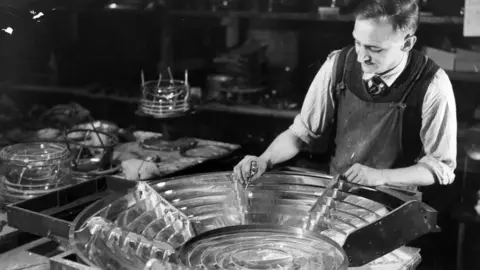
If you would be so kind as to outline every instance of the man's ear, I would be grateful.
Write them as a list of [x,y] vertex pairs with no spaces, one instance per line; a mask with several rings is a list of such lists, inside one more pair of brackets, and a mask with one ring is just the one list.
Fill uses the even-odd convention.
[[417,40],[417,37],[413,35],[406,37],[404,43],[402,47],[402,51],[407,52],[411,50],[414,46]]

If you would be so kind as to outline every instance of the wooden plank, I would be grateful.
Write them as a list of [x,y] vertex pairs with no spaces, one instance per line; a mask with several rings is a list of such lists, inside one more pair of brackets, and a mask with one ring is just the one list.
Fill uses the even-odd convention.
[[68,87],[48,86],[26,85],[0,84],[0,92],[9,91],[22,91],[29,92],[27,91],[36,92],[47,93],[70,94],[76,96],[86,97],[94,99],[106,99],[114,101],[124,102],[131,103],[135,103],[139,101],[140,98],[126,97],[111,95],[101,94],[103,93],[95,94],[89,93],[89,88],[73,87]]
[[[122,102],[133,103],[138,102],[139,98],[125,97],[101,94],[94,94],[88,93],[88,89],[84,88],[76,88],[48,86],[18,85],[0,85],[0,91],[26,91],[52,93],[68,94],[96,99],[105,99]],[[282,110],[265,108],[261,106],[226,105],[218,103],[208,103],[210,104],[198,105],[196,106],[196,110],[201,111],[210,111],[225,112],[241,114],[246,114],[264,116],[293,119],[299,112],[299,110]]]
[[[280,118],[293,119],[300,111],[299,109],[295,110],[287,110],[271,109],[256,105],[229,105],[218,103],[210,103],[206,104],[196,106],[196,111],[204,111],[223,112],[241,114],[254,115]],[[68,94],[96,99],[104,99],[121,102],[132,103],[138,103],[139,98],[115,96],[114,95],[96,94],[90,94],[86,88],[73,88],[49,86],[17,85],[0,85],[0,91],[26,91],[52,93]],[[467,72],[462,72],[446,71],[452,81],[461,80],[459,81],[480,82],[480,74]]]
[[266,108],[259,106],[253,106],[231,105],[226,105],[218,103],[212,103],[204,105],[198,107],[202,110],[209,111],[225,112],[232,113],[253,115],[273,117],[281,118],[292,119],[298,114],[300,113],[300,110],[286,110],[272,109]]
[[448,75],[452,81],[472,82],[480,83],[480,73],[478,72],[468,72],[450,71],[446,71]]
[[[182,10],[172,10],[167,13],[172,15],[181,16],[206,17],[228,17],[226,16],[235,17],[247,18],[268,19],[289,20],[312,21],[353,21],[353,16],[327,12],[313,13],[284,13],[243,11],[223,11],[225,12]],[[431,24],[463,24],[463,18],[458,16],[420,16],[420,23]]]
[[179,10],[174,11],[169,11],[169,14],[178,16],[201,17],[216,17],[220,18],[225,17],[236,17],[245,18],[266,19],[289,20],[312,21],[353,21],[353,17],[349,15],[343,15],[328,13],[321,14],[319,13],[272,13],[262,12],[240,11],[224,11],[220,12],[208,11],[199,11]]

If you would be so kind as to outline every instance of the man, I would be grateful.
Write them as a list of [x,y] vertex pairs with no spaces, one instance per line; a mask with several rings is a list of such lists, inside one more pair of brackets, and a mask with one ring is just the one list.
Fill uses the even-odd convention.
[[301,112],[288,129],[278,136],[260,157],[246,156],[234,169],[235,178],[242,182],[253,181],[274,165],[292,159],[300,150],[303,143],[308,144],[326,133],[330,125],[335,129],[335,148],[330,167],[331,175],[342,174],[348,181],[369,186],[389,185],[403,187],[429,186],[435,183],[447,185],[453,182],[457,148],[456,143],[457,133],[456,107],[452,86],[446,73],[431,60],[412,49],[416,41],[415,33],[418,25],[418,6],[415,0],[364,0],[357,9],[353,34],[356,46],[333,52],[319,70],[308,91]]
[[[329,126],[335,133],[335,148],[330,164],[331,175],[342,174],[348,181],[369,186],[428,187],[432,192],[422,189],[424,199],[432,195],[426,202],[434,207],[433,200],[446,200],[434,190],[453,182],[456,165],[457,134],[456,106],[452,86],[446,73],[427,57],[412,49],[416,41],[415,33],[418,25],[418,6],[415,0],[364,0],[357,9],[353,34],[355,45],[332,53],[317,73],[307,93],[301,112],[287,130],[280,134],[260,157],[246,156],[234,169],[235,178],[243,182],[253,181],[268,169],[292,158],[300,151],[302,144],[307,144],[327,133]],[[422,237],[417,244],[422,248],[422,264],[427,267],[450,256],[439,253],[447,247],[438,236],[427,235],[435,238]]]

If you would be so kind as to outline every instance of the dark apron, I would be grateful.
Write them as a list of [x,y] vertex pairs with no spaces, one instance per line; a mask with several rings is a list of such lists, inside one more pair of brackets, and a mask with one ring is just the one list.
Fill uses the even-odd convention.
[[[402,152],[402,130],[403,116],[406,106],[405,102],[412,88],[406,90],[400,102],[390,103],[380,103],[365,101],[361,99],[351,92],[345,84],[339,93],[337,121],[337,130],[335,139],[336,147],[334,155],[330,165],[330,174],[335,175],[344,173],[353,165],[357,163],[377,169],[388,169],[392,167]],[[410,190],[414,188],[401,187]]]
[[[347,48],[341,51],[346,55],[345,63],[339,65],[344,75],[333,81],[336,85],[337,111],[334,130],[335,136],[335,149],[330,165],[330,174],[335,175],[346,172],[353,164],[358,163],[377,169],[386,169],[407,167],[415,164],[423,151],[419,151],[423,146],[419,134],[421,127],[421,110],[425,94],[438,68],[433,62],[413,50],[408,64],[403,72],[391,87],[392,92],[385,97],[378,98],[384,102],[376,102],[369,96],[361,78],[361,70],[356,61],[356,54],[352,48],[350,56]],[[444,259],[448,257],[440,252],[445,249],[446,242],[441,234],[433,233],[422,236],[408,245],[421,247],[422,263],[428,265],[430,261],[436,261],[443,258],[437,254],[442,254]],[[439,211],[438,223],[440,227],[448,228],[442,214],[447,207],[439,207],[437,201],[445,201],[445,195],[437,191],[437,189],[447,190],[447,188],[436,184],[431,187],[422,187],[422,196],[425,202]],[[416,187],[401,187],[401,189],[416,191]],[[396,102],[385,102],[392,100]]]

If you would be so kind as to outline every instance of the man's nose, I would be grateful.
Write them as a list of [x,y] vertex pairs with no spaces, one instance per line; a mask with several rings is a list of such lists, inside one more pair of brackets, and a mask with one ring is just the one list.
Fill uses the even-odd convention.
[[367,62],[371,59],[369,54],[368,53],[364,48],[360,47],[358,47],[357,50],[357,61],[361,63]]

